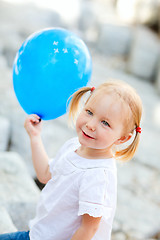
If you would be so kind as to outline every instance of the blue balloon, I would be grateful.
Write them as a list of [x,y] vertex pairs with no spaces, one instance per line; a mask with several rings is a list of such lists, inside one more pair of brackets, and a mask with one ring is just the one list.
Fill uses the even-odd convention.
[[38,115],[44,120],[54,119],[66,113],[66,106],[68,98],[77,90],[81,87],[86,86],[90,79],[92,70],[92,63],[90,54],[88,49],[82,40],[70,31],[59,28],[52,28],[40,31],[33,34],[26,39],[17,53],[15,59],[13,67],[13,84],[15,93],[21,106],[27,114],[32,114],[34,113]]

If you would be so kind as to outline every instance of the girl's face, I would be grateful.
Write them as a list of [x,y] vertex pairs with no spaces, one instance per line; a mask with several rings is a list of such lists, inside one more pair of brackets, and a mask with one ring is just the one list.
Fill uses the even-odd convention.
[[113,95],[109,94],[103,94],[100,96],[98,95],[90,98],[79,115],[76,122],[76,130],[78,135],[79,141],[84,152],[89,152],[90,150],[94,150],[95,156],[100,156],[104,155],[110,157],[112,151],[111,150],[113,144],[120,144],[121,138],[123,133],[124,125],[124,118],[122,110],[123,109],[122,105]]

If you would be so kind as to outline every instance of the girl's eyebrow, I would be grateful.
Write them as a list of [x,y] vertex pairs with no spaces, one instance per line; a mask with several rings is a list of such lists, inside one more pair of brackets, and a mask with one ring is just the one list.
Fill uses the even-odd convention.
[[85,108],[91,110],[89,111],[94,111],[92,107],[86,105]]

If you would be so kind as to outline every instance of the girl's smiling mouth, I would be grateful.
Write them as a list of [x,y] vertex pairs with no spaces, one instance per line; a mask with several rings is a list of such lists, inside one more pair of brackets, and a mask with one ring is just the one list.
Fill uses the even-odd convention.
[[83,136],[85,136],[87,138],[92,139],[96,139],[88,135],[82,130]]

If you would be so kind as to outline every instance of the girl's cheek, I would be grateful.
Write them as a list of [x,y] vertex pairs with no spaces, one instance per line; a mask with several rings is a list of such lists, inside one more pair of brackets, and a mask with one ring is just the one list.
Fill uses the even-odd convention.
[[78,129],[79,128],[81,124],[80,117],[78,117],[76,123],[76,129]]

